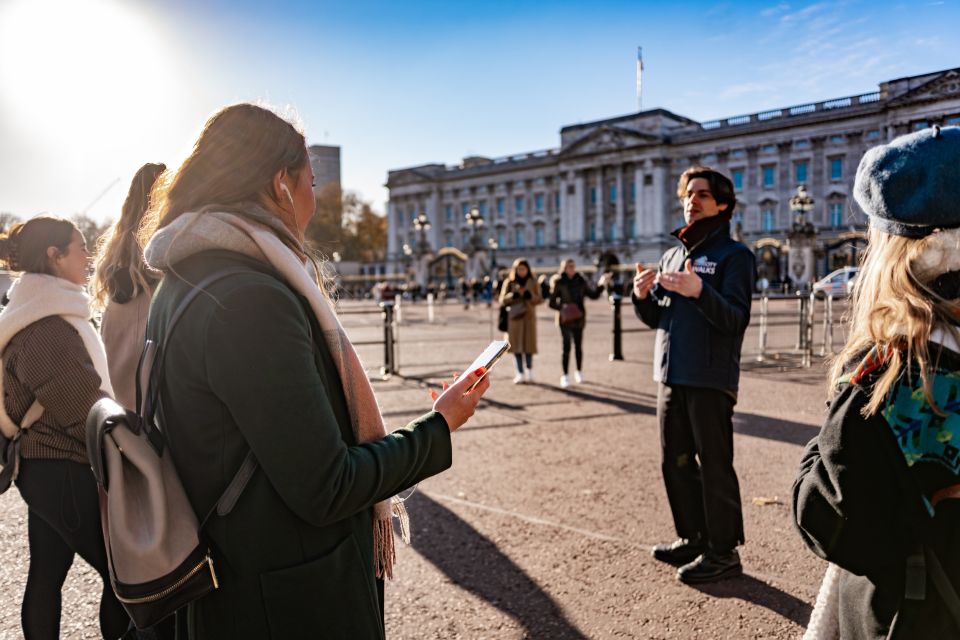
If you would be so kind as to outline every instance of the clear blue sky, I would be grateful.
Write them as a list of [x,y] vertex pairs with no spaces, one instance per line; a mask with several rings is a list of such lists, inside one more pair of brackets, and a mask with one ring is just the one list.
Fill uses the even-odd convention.
[[911,3],[857,0],[834,2],[688,2],[671,9],[661,2],[280,2],[157,0],[0,0],[0,210],[27,216],[44,210],[66,215],[86,209],[105,188],[107,192],[88,211],[97,218],[115,217],[133,172],[145,161],[176,162],[188,149],[204,120],[219,107],[236,101],[261,99],[297,112],[310,142],[341,145],[343,184],[384,209],[386,170],[431,162],[457,163],[464,155],[505,155],[557,146],[560,126],[635,112],[636,46],[644,48],[644,108],[662,107],[700,121],[875,90],[879,81],[960,66],[956,27],[960,22],[960,0],[936,0]]

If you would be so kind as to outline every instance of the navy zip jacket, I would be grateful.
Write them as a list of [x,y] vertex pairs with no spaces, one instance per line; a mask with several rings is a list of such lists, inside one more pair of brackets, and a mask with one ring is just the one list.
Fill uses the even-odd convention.
[[739,363],[743,337],[749,322],[752,297],[756,277],[755,256],[746,246],[730,238],[729,222],[688,250],[681,245],[666,251],[659,263],[659,272],[681,272],[688,257],[693,261],[693,269],[703,281],[702,291],[697,300],[670,292],[658,286],[642,301],[633,296],[636,314],[646,325],[657,330],[654,358],[654,380],[665,384],[712,388],[736,394],[739,380]]

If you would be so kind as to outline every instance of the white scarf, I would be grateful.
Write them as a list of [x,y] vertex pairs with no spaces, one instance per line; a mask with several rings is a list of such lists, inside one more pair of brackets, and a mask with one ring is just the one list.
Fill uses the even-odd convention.
[[[112,397],[113,393],[108,371],[106,354],[101,338],[91,323],[90,299],[81,286],[55,276],[25,272],[13,284],[8,292],[9,303],[0,314],[0,356],[14,336],[33,323],[50,316],[61,316],[77,330],[101,380],[100,388]],[[4,404],[3,381],[4,365],[0,358],[0,429],[7,438],[14,438],[20,428],[8,415]]]
[[[327,298],[311,275],[311,270],[281,238],[280,233],[293,246],[301,246],[277,218],[256,207],[239,213],[220,211],[209,207],[199,212],[185,213],[155,234],[145,250],[146,262],[153,268],[164,271],[180,260],[204,250],[227,249],[265,261],[277,270],[293,290],[306,298],[316,318],[341,378],[354,435],[361,444],[386,438],[387,431],[369,379],[363,366]],[[405,541],[409,543],[409,526],[405,509],[396,497],[374,504],[374,557],[377,576],[391,578],[395,556],[391,513],[400,519],[401,533]]]

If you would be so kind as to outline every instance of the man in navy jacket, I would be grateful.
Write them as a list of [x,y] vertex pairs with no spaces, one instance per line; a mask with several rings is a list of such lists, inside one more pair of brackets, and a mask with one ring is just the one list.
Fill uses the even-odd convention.
[[737,397],[740,351],[747,326],[756,274],[754,253],[730,237],[730,221],[736,202],[733,184],[725,175],[705,167],[693,166],[680,176],[677,195],[684,207],[685,226],[672,233],[682,244],[665,252],[656,270],[637,266],[632,299],[639,319],[657,331],[654,358],[654,378],[659,384],[657,413],[661,436],[663,477],[679,540],[654,547],[655,558],[679,566],[678,579],[689,584],[711,582],[743,573],[736,547],[744,541],[739,485],[733,465],[733,410]]

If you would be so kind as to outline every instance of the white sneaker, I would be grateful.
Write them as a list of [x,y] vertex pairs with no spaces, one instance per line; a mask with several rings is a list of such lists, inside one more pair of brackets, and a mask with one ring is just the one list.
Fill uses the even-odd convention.
[[518,373],[514,376],[513,380],[513,384],[519,384],[523,382],[524,381],[524,377],[523,373]]
[[562,388],[566,388],[570,386],[571,382],[569,377],[567,374],[563,374],[560,378],[560,385]]
[[529,368],[527,368],[524,373],[524,378],[526,382],[534,382],[535,380],[533,372],[533,370]]
[[582,374],[578,369],[574,374],[574,379],[577,384],[579,384],[583,383],[584,379],[583,375]]

